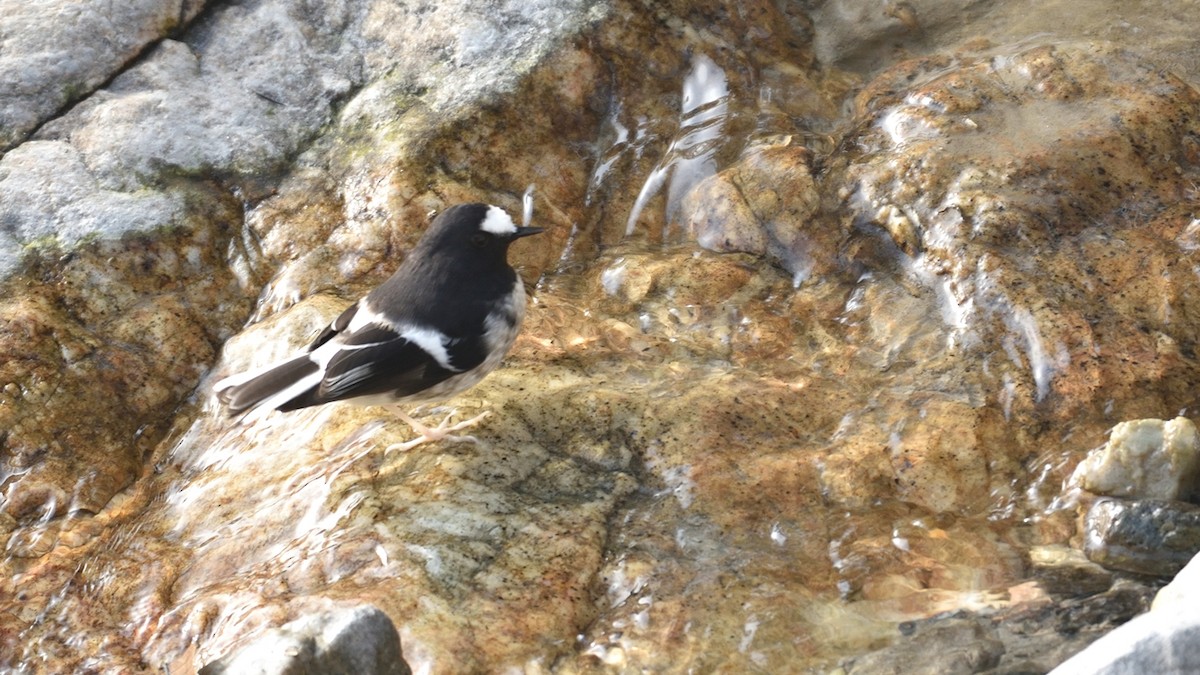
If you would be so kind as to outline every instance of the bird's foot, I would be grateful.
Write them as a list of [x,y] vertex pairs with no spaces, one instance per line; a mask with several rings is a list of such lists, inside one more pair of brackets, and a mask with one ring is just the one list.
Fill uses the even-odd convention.
[[394,450],[407,451],[429,441],[469,442],[477,443],[478,439],[470,435],[457,435],[453,433],[472,427],[490,415],[488,410],[474,417],[450,426],[450,420],[457,411],[453,410],[435,427],[430,427],[413,418],[406,412],[397,408],[393,408],[397,415],[408,424],[418,436],[408,441],[390,445],[385,449],[385,454]]

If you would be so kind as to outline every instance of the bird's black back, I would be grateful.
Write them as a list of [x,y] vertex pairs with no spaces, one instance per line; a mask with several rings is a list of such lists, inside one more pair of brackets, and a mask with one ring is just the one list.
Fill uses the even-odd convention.
[[367,296],[368,304],[375,308],[387,307],[398,322],[428,325],[453,338],[478,332],[491,308],[513,289],[518,277],[506,260],[510,239],[479,230],[489,207],[485,204],[474,203],[454,206],[439,215],[418,244],[405,259],[392,277]]

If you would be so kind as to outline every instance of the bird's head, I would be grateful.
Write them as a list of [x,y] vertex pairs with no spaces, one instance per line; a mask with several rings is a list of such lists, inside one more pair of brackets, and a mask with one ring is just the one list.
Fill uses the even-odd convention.
[[479,203],[471,203],[452,206],[439,214],[423,237],[419,245],[427,254],[447,254],[471,258],[488,257],[505,260],[508,247],[515,239],[543,232],[542,228],[517,226],[507,212],[496,206]]

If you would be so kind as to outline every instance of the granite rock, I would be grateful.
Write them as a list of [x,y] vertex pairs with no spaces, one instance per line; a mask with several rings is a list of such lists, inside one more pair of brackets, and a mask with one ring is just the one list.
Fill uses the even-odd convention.
[[[0,512],[0,668],[21,660],[64,673],[90,668],[135,672],[213,661],[285,622],[367,600],[398,621],[409,663],[435,672],[822,668],[895,642],[912,623],[970,609],[987,621],[935,634],[980,637],[980,649],[946,650],[948,665],[1047,669],[1100,632],[1140,611],[1145,594],[1073,560],[1058,574],[1027,553],[1070,543],[1076,524],[1060,493],[1063,478],[1116,420],[1158,417],[1194,405],[1197,226],[1193,217],[1197,94],[1185,81],[1119,48],[1063,42],[950,50],[906,61],[865,84],[814,59],[814,26],[799,3],[670,1],[488,4],[295,3],[262,0],[213,7],[0,160],[3,217],[24,305],[11,354],[37,353],[4,394],[52,404],[4,479],[15,508]],[[335,405],[239,424],[216,409],[208,385],[219,376],[287,353],[395,267],[436,211],[458,201],[491,201],[516,211],[528,183],[538,184],[535,220],[549,231],[513,249],[534,298],[524,332],[503,369],[432,415],[492,412],[472,444],[428,444],[405,454],[380,451],[411,432],[377,409]],[[117,423],[82,415],[116,400]],[[1010,638],[1038,620],[1038,639],[1016,645]],[[55,469],[54,482],[17,476]]]

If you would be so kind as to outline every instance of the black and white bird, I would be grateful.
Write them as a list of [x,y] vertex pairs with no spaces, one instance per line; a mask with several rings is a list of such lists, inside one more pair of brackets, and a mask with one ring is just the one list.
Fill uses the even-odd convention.
[[230,376],[216,383],[213,390],[232,415],[246,411],[290,411],[336,401],[389,406],[421,436],[399,447],[409,448],[427,440],[456,439],[451,433],[475,424],[488,413],[449,427],[449,417],[433,429],[413,419],[403,406],[442,401],[469,389],[497,367],[513,344],[522,323],[526,301],[523,282],[507,261],[508,246],[519,238],[541,232],[542,228],[528,227],[532,200],[527,192],[525,226],[519,226],[499,207],[478,203],[456,205],[442,212],[389,279],[343,312],[296,357],[256,370]]

